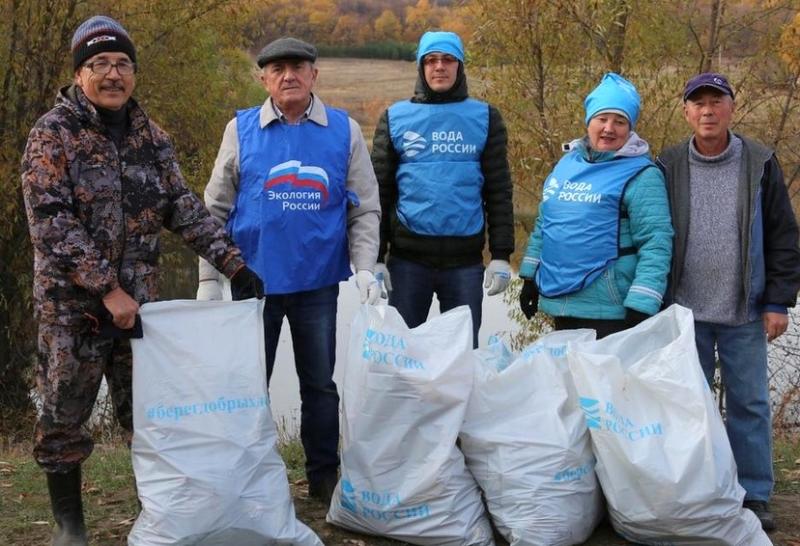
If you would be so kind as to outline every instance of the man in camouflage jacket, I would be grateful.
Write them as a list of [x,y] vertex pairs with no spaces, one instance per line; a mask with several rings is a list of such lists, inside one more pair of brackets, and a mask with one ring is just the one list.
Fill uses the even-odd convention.
[[[256,276],[245,267],[240,252],[186,184],[180,172],[170,140],[130,96],[135,85],[135,50],[126,31],[119,23],[107,17],[91,17],[78,28],[72,41],[76,83],[61,90],[54,108],[40,118],[32,130],[22,160],[22,186],[34,254],[34,310],[39,323],[37,385],[43,408],[35,430],[34,456],[47,474],[56,528],[53,545],[86,545],[80,493],[80,465],[93,451],[92,438],[81,429],[91,412],[102,378],[105,374],[118,420],[124,429],[132,432],[131,353],[128,338],[140,305],[157,298],[159,235],[162,227],[179,235],[194,250],[237,284],[252,287],[253,295],[264,290]],[[104,318],[116,337],[95,335]]]

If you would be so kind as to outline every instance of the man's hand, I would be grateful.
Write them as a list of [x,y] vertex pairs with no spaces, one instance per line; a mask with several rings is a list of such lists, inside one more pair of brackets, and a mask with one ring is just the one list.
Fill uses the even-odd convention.
[[263,282],[256,273],[248,267],[243,265],[230,277],[233,300],[241,300],[253,298],[264,299],[265,289]]
[[379,300],[381,293],[381,285],[372,272],[368,270],[362,269],[357,272],[356,277],[356,283],[360,293],[360,299],[361,303],[368,303],[371,305],[375,305]]
[[788,315],[786,314],[774,312],[764,312],[762,316],[765,331],[767,335],[768,342],[775,340],[785,332],[788,326]]
[[125,292],[122,288],[118,287],[105,295],[102,300],[103,304],[112,315],[114,325],[122,329],[129,329],[134,327],[136,315],[139,310],[139,304]]
[[509,262],[504,260],[491,260],[485,272],[485,277],[484,288],[488,288],[487,295],[490,296],[495,295],[505,291],[509,284],[511,276],[511,270]]

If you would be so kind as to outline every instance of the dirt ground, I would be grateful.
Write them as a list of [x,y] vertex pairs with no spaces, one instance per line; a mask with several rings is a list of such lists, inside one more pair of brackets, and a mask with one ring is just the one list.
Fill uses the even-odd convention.
[[[325,520],[327,506],[307,496],[307,488],[301,481],[292,486],[296,510],[298,518],[311,527],[327,546],[401,546],[407,543],[350,532],[329,524]],[[775,546],[800,546],[800,495],[779,494],[772,497],[771,506],[776,516],[778,530],[769,535]],[[603,521],[589,540],[583,544],[587,546],[621,546],[633,544],[616,535],[608,522]],[[507,546],[507,542],[497,536],[497,546]]]

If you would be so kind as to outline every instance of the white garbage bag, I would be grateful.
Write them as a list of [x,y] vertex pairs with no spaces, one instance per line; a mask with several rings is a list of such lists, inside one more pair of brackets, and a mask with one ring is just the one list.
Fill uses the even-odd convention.
[[128,538],[128,546],[260,546],[271,545],[323,546],[312,530],[296,520],[286,470],[277,448],[277,433],[271,414],[267,392],[262,320],[263,301],[201,302],[192,300],[152,303],[141,306],[144,338],[132,341],[134,434],[132,444],[133,467],[142,509]]
[[465,465],[463,456],[456,446],[457,434],[462,423],[473,379],[471,363],[463,357],[472,350],[471,316],[468,307],[462,306],[436,317],[414,329],[408,329],[395,307],[362,305],[352,325],[342,385],[343,395],[341,479],[335,491],[327,518],[328,522],[360,532],[388,537],[418,545],[455,546],[494,546],[493,537],[477,485]]
[[501,341],[490,342],[489,348],[474,350],[476,368],[475,383],[460,436],[461,446],[469,469],[483,490],[488,508],[497,529],[512,546],[555,546],[581,544],[589,538],[603,514],[602,496],[594,471],[595,459],[591,449],[589,434],[566,361],[566,344],[570,341],[591,341],[596,337],[593,330],[569,330],[549,333],[517,355],[512,354]]
[[702,371],[695,345],[693,316],[690,310],[675,305],[634,327],[598,341],[570,344],[567,356],[589,429],[597,461],[596,471],[607,501],[611,522],[618,533],[633,542],[645,544],[762,546],[771,544],[754,514],[742,508],[744,491],[738,483],[735,463],[725,429]]

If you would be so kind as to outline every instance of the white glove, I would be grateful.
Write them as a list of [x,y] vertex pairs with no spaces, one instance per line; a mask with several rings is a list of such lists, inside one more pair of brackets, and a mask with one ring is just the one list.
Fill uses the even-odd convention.
[[356,277],[356,283],[360,292],[361,303],[368,303],[371,305],[375,305],[380,298],[381,288],[380,282],[377,280],[372,272],[368,270],[362,269],[357,272]]
[[201,301],[222,300],[222,290],[219,282],[215,279],[205,279],[199,282],[197,292],[196,299]]
[[383,287],[381,297],[388,298],[388,293],[392,291],[392,287],[390,274],[387,266],[383,263],[377,263],[375,267],[375,276],[378,281],[382,283]]
[[504,260],[491,260],[485,272],[485,277],[484,288],[488,288],[487,295],[492,296],[504,292],[509,284],[511,276],[511,270],[509,262]]

